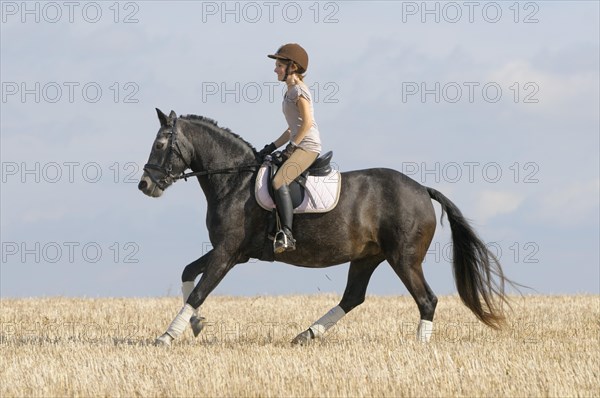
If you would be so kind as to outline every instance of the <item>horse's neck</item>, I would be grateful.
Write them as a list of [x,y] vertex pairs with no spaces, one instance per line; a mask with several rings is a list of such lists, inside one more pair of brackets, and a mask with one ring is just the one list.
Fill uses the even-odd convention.
[[[215,171],[245,166],[256,163],[254,152],[245,142],[231,133],[215,126],[204,124],[190,126],[187,136],[194,148],[194,154],[191,164],[192,171]],[[247,181],[249,173],[243,172],[241,173],[219,173],[197,177],[209,203],[217,204],[234,191],[246,189],[240,181]]]
[[216,126],[213,126],[207,123],[197,124],[191,123],[189,130],[188,138],[192,144],[194,149],[194,156],[191,163],[193,171],[214,170],[241,166],[256,162],[254,153],[250,146],[241,139],[231,133]]

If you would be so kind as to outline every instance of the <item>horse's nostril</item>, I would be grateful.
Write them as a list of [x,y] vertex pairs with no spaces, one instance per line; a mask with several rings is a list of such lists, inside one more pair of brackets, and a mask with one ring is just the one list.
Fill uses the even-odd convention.
[[141,190],[143,190],[147,188],[147,182],[144,180],[142,180],[138,185],[138,189]]

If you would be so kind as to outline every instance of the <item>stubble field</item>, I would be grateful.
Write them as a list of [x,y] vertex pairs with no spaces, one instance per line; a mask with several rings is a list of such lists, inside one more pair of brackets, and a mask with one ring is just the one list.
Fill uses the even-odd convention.
[[201,310],[209,324],[197,339],[189,330],[169,348],[153,347],[154,338],[163,332],[181,307],[180,298],[135,299],[82,299],[58,298],[1,300],[0,321],[0,397],[59,396],[267,396],[385,396],[390,397],[413,396],[600,396],[600,296],[529,296],[512,298],[512,311],[506,328],[498,333],[480,324],[455,297],[440,297],[431,344],[424,345],[414,341],[419,314],[411,297],[367,297],[367,301],[344,318],[322,339],[307,346],[290,346],[290,340],[339,302],[336,295],[255,297],[248,298],[211,296]]

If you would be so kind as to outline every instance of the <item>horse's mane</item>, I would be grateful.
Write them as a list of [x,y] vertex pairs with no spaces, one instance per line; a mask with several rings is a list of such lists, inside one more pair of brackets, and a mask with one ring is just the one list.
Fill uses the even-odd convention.
[[220,130],[229,134],[247,146],[255,153],[257,152],[254,146],[252,145],[237,134],[233,132],[228,128],[219,126],[217,122],[213,119],[206,117],[198,115],[189,114],[187,115],[183,115],[178,118],[195,123],[201,123],[208,124]]

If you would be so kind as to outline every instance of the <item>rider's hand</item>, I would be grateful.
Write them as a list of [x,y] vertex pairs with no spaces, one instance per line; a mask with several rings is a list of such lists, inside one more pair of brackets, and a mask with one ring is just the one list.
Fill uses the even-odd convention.
[[271,144],[265,145],[265,147],[260,151],[259,151],[258,155],[260,159],[264,159],[266,156],[270,154],[277,149],[277,148],[274,143],[269,143]]

